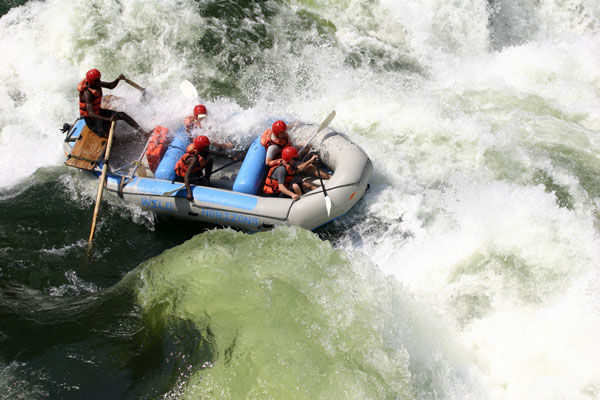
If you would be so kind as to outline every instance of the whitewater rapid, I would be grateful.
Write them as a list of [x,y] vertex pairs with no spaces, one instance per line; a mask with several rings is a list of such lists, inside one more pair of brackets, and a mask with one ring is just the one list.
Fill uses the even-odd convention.
[[[8,194],[35,183],[40,168],[58,167],[63,163],[61,125],[76,118],[76,85],[88,68],[99,68],[110,81],[121,72],[149,89],[151,100],[141,105],[138,92],[122,83],[113,93],[126,99],[125,110],[148,128],[160,124],[175,128],[193,104],[176,90],[181,79],[192,79],[209,108],[215,135],[247,144],[273,117],[319,123],[333,108],[338,113],[331,127],[349,135],[375,162],[370,192],[354,211],[333,225],[343,230],[330,245],[345,256],[336,261],[353,272],[335,290],[352,289],[363,296],[353,308],[372,307],[359,331],[377,338],[362,347],[378,378],[365,377],[365,385],[388,385],[389,391],[364,387],[364,394],[396,393],[405,398],[500,399],[596,399],[600,397],[600,247],[599,223],[600,181],[600,3],[591,0],[487,1],[433,1],[429,0],[265,3],[264,18],[256,18],[257,5],[240,26],[222,25],[197,12],[209,3],[169,0],[158,2],[99,0],[90,14],[89,2],[49,0],[16,7],[0,19],[0,50],[4,60],[0,68],[0,188]],[[320,319],[343,311],[348,299],[321,289],[311,293],[327,303]],[[271,46],[242,39],[258,31],[271,38]],[[322,246],[302,236],[305,251]],[[338,336],[358,334],[327,325]],[[215,386],[224,387],[229,376],[217,375]],[[346,376],[334,386],[339,389],[352,380]],[[224,240],[249,240],[232,233]],[[340,338],[355,347],[359,339]],[[300,341],[309,348],[312,342],[302,335]],[[203,301],[189,294],[188,304]],[[372,281],[352,274],[372,274]],[[312,331],[323,346],[326,338]]]

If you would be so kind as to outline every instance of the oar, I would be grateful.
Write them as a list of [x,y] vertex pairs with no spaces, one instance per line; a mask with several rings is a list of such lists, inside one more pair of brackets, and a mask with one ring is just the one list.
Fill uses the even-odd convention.
[[[185,188],[185,185],[183,185],[173,190],[162,193],[162,196],[170,196],[180,190]],[[213,171],[212,172],[211,174],[213,174],[219,171],[236,163],[240,161],[241,160],[235,160]]]
[[[327,193],[320,171],[317,168],[317,174],[318,174],[322,189],[324,194],[327,213],[328,218],[329,217],[332,206],[332,202],[330,198]],[[323,167],[323,163],[320,157],[318,158],[320,166]]]
[[144,99],[146,94],[146,89],[142,87],[136,83],[132,81],[127,78],[123,78],[128,84],[142,92],[142,99]]
[[309,139],[301,149],[298,154],[299,154],[299,158],[303,158],[303,153],[312,140],[316,137],[316,135],[327,127],[331,122],[335,116],[336,114],[335,110],[333,111],[332,111],[320,125],[317,130]]
[[193,84],[189,81],[187,80],[183,80],[185,81],[182,81],[179,87],[180,91],[184,94],[184,96],[191,100],[195,100],[198,99],[198,93],[196,89]]
[[231,162],[211,172],[211,174],[213,174],[219,171],[236,163],[240,161],[241,160],[235,160]]
[[173,190],[162,193],[162,196],[170,196],[180,190],[185,188],[185,184]]
[[95,232],[96,224],[99,211],[100,207],[101,199],[106,178],[110,154],[113,138],[115,123],[114,119],[111,123],[110,131],[108,138],[107,147],[105,152],[104,161],[102,172],[99,183],[96,201],[92,222],[90,234],[88,241],[88,254],[89,256],[92,247],[92,243]]

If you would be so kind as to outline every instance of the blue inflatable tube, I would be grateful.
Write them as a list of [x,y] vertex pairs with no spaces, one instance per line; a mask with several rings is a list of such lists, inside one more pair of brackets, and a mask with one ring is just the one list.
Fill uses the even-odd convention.
[[233,186],[233,191],[249,194],[256,195],[264,182],[266,171],[265,159],[266,155],[266,149],[260,142],[260,136],[252,142],[241,166]]
[[169,146],[155,172],[155,178],[165,180],[174,181],[176,177],[175,169],[175,165],[183,155],[187,146],[190,144],[190,139],[186,131],[184,126],[181,126],[175,133],[173,138]]
[[78,138],[80,135],[83,129],[86,125],[84,118],[80,118],[82,119],[77,120],[75,124],[73,125],[71,129],[70,138]]

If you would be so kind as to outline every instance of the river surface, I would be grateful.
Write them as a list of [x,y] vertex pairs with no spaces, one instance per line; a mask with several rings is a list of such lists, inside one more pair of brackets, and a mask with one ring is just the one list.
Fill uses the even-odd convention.
[[[0,399],[580,399],[600,399],[600,24],[600,3],[596,0],[361,0],[327,1],[56,0],[34,1],[0,0],[0,361]],[[318,124],[334,109],[338,114],[330,125],[364,149],[375,165],[369,192],[348,214],[314,232],[288,226],[256,234],[165,219],[105,195],[91,258],[85,255],[97,183],[65,165],[60,126],[77,118],[77,84],[89,68],[98,68],[108,82],[122,73],[149,91],[145,97],[123,81],[110,93],[124,99],[121,108],[148,129],[160,124],[175,130],[195,104],[178,92],[179,82],[190,79],[208,108],[210,137],[246,146],[276,118]]]

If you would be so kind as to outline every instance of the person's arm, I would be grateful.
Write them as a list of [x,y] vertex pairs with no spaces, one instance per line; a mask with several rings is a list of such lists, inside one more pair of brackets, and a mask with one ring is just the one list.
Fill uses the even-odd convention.
[[110,82],[106,82],[100,81],[100,86],[110,89],[112,89],[116,87],[121,80],[125,79],[125,76],[122,74],[120,74],[114,81]]
[[186,131],[188,134],[188,136],[191,132],[193,127],[194,120],[193,116],[186,116],[184,119],[184,123],[186,130]]
[[[236,152],[232,155],[228,154],[227,153],[218,151],[210,150],[210,154],[217,157],[226,158],[230,159],[234,161],[238,161],[243,160],[244,156],[243,152]],[[212,142],[211,145],[212,147]]]
[[[232,157],[228,154],[224,152],[213,150],[211,149],[209,152],[211,155],[222,158],[230,158]],[[213,145],[211,142],[211,146]]]
[[313,155],[311,158],[298,166],[297,169],[300,172],[304,172],[318,157],[317,155]]
[[193,169],[195,168],[198,162],[198,158],[196,157],[191,157],[191,161],[189,163],[190,157],[189,159],[185,161],[189,162],[188,168],[184,177],[184,183],[186,187],[188,193],[186,197],[189,201],[193,202],[194,198],[193,197],[192,190],[189,182],[189,178]]
[[234,146],[234,144],[230,142],[226,142],[224,143],[220,142],[216,142],[212,141],[210,145],[218,148],[222,150],[232,149]]
[[114,116],[110,118],[102,116],[101,115],[94,112],[93,107],[92,100],[92,96],[90,92],[86,90],[83,93],[82,98],[86,105],[86,109],[88,114],[88,117],[90,117],[107,121],[112,121],[114,118],[116,121],[115,114]]
[[312,149],[312,145],[310,144],[308,144],[305,148],[304,145],[305,144],[299,144],[299,146],[304,148],[301,152],[298,156],[299,159],[303,159]]
[[271,144],[268,148],[266,153],[265,164],[270,167],[272,167],[280,163],[280,157],[276,157],[281,151],[280,147],[274,144]]

